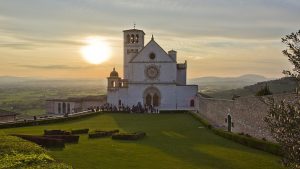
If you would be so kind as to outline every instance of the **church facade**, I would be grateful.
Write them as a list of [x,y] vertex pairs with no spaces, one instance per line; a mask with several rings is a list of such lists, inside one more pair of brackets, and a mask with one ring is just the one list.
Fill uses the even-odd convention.
[[144,38],[145,34],[143,30],[133,29],[123,31],[124,37],[124,74],[122,79],[114,68],[113,70],[108,78],[107,97],[107,102],[115,106],[131,106],[139,104],[143,105],[152,106],[161,110],[192,110],[196,109],[196,102],[198,90],[198,85],[186,85],[187,73],[187,62],[181,63],[177,63],[177,52],[173,50],[167,52],[154,40],[153,35],[149,43],[144,46]]

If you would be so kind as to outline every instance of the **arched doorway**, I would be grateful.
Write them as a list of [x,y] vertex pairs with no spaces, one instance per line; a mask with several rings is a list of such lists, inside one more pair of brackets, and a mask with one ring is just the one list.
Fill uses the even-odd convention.
[[153,96],[153,105],[154,107],[158,107],[159,105],[159,97],[156,92]]
[[228,132],[231,132],[231,125],[232,121],[231,123],[232,120],[231,115],[228,115],[227,118]]
[[195,107],[195,101],[192,99],[190,102],[190,107]]
[[146,89],[145,90],[143,96],[144,100],[144,104],[149,106],[151,105],[155,107],[156,107],[160,106],[161,96],[160,91],[155,87],[150,87]]
[[146,105],[151,105],[152,103],[152,98],[151,94],[148,93],[146,97]]

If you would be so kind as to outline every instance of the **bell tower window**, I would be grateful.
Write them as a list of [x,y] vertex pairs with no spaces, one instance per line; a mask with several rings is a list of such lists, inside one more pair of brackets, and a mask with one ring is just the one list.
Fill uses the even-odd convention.
[[130,42],[130,43],[134,43],[135,39],[134,35],[132,34],[131,33]]
[[126,41],[128,43],[130,43],[130,36],[131,35],[127,34]]
[[135,43],[139,43],[139,36],[140,35],[136,34],[135,41]]

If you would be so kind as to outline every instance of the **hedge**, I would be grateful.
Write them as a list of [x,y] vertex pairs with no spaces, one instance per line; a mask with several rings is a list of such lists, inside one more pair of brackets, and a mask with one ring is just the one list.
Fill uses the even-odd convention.
[[120,131],[118,130],[104,131],[99,130],[95,130],[94,133],[89,133],[89,138],[100,138],[110,136],[115,133],[117,133]]
[[11,136],[16,136],[21,138],[25,140],[33,142],[41,146],[48,148],[63,148],[65,147],[64,140],[62,139],[53,138],[49,138],[41,136],[27,135],[16,134]]
[[215,128],[206,121],[198,116],[194,113],[190,112],[189,114],[191,115],[201,123],[207,128],[213,131],[215,134],[225,138],[241,144],[246,146],[260,150],[271,153],[277,155],[282,155],[281,150],[279,144],[277,144],[270,142],[262,140],[255,138],[237,134],[222,130],[223,129],[219,129]]
[[63,130],[44,130],[44,135],[71,135],[71,133]]
[[89,131],[89,129],[78,129],[74,130],[71,130],[71,134],[87,134]]
[[181,113],[185,113],[188,111],[184,110],[160,110],[159,113],[162,114],[170,114]]
[[79,141],[79,136],[75,135],[45,135],[42,137],[49,138],[60,139],[64,141],[66,143],[78,143]]
[[137,132],[133,133],[117,133],[112,135],[112,139],[121,140],[137,140],[142,138],[146,136],[146,133],[144,132]]
[[28,126],[33,126],[47,124],[62,122],[73,120],[84,118],[95,116],[101,113],[102,112],[90,112],[92,113],[87,113],[76,116],[62,117],[61,117],[54,119],[48,119],[38,120],[34,121],[34,120],[29,121],[25,121],[12,123],[0,124],[0,129],[9,128],[23,127]]

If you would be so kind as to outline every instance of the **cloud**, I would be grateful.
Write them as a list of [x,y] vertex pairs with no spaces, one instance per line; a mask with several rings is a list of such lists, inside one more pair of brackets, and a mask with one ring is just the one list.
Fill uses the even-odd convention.
[[76,66],[60,65],[19,65],[19,67],[34,69],[50,69],[63,70],[67,70],[82,69],[86,69],[91,67],[89,66],[90,67]]
[[24,50],[28,50],[38,47],[34,44],[28,43],[9,43],[1,44],[0,42],[0,48],[2,47],[6,48],[19,49]]

